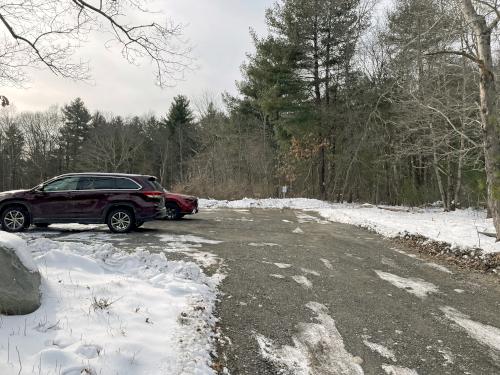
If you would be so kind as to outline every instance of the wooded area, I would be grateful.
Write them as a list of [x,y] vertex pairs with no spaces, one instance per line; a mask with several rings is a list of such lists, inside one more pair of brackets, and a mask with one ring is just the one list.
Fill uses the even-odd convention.
[[184,96],[177,96],[164,116],[143,115],[129,118],[90,112],[79,98],[60,109],[55,107],[40,113],[16,113],[9,107],[3,108],[0,121],[0,190],[32,186],[51,176],[70,171],[138,172],[157,175],[168,189],[216,198],[265,197],[279,195],[279,186],[288,185],[292,196],[311,197],[337,201],[419,205],[441,201],[447,211],[456,207],[487,206],[499,214],[500,144],[495,81],[498,58],[496,29],[500,13],[496,1],[396,0],[386,14],[376,14],[372,4],[359,0],[282,0],[275,3],[265,14],[269,32],[266,36],[253,35],[255,49],[243,64],[238,96],[224,95],[220,109],[211,98],[192,98],[194,105]]

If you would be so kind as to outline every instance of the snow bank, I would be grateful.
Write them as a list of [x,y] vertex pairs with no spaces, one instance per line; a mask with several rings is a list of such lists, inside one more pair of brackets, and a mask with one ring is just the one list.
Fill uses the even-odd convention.
[[37,265],[36,265],[30,252],[27,248],[26,241],[19,237],[13,234],[5,232],[0,230],[0,246],[13,250],[22,263],[29,271],[34,272],[38,271]]
[[131,253],[121,252],[108,243],[57,242],[46,238],[39,238],[26,242],[13,235],[0,234],[3,241],[17,244],[32,253],[42,275],[42,305],[35,313],[20,317],[0,317],[0,374],[17,374],[22,364],[22,373],[51,374],[212,374],[210,353],[214,334],[212,330],[214,324],[213,309],[219,276],[207,277],[197,265],[190,262],[168,261],[164,254],[155,254],[142,250]]
[[355,225],[369,229],[388,237],[397,237],[405,234],[416,235],[421,235],[432,240],[449,243],[453,248],[481,248],[486,253],[500,252],[500,243],[496,243],[494,238],[488,237],[478,233],[481,232],[495,232],[492,219],[486,219],[486,212],[472,209],[444,212],[438,208],[420,209],[415,209],[396,207],[388,207],[380,208],[370,205],[348,204],[335,204],[313,199],[296,198],[298,199],[246,199],[235,201],[200,200],[200,207],[205,208],[288,208],[315,212],[331,221]]

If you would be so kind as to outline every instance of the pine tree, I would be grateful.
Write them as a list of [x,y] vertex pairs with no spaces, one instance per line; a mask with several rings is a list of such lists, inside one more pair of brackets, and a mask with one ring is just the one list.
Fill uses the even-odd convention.
[[172,153],[171,168],[174,163],[177,166],[178,178],[174,179],[171,172],[170,183],[177,182],[183,182],[185,177],[184,170],[184,161],[193,154],[194,144],[195,139],[194,134],[194,116],[192,112],[188,98],[182,95],[178,95],[174,99],[166,119],[164,119],[163,124],[168,130],[169,138],[165,141],[170,143],[174,148],[176,152]]
[[61,153],[63,165],[62,164],[62,169],[66,171],[72,171],[78,167],[78,159],[82,151],[82,147],[89,135],[91,116],[84,103],[81,98],[77,98],[62,109],[64,117],[65,123],[60,131]]

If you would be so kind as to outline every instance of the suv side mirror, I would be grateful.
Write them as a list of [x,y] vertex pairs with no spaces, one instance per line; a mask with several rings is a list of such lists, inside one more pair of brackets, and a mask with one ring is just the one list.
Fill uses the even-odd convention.
[[36,192],[44,192],[44,185],[42,184],[39,185],[34,188],[35,193]]

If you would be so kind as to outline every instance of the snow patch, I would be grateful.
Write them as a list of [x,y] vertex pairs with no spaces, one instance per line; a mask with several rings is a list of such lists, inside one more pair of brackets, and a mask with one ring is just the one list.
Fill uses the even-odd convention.
[[320,275],[320,273],[316,271],[305,268],[300,268],[303,273],[304,271],[304,273],[319,277]]
[[417,371],[416,370],[407,368],[390,365],[386,364],[382,365],[383,370],[385,371],[387,375],[418,375]]
[[219,244],[223,242],[214,240],[206,239],[202,237],[191,235],[179,235],[161,234],[163,235],[158,235],[156,236],[160,238],[160,241],[165,242],[177,242],[184,243],[207,244]]
[[374,343],[368,340],[366,337],[363,341],[364,344],[373,351],[377,353],[383,357],[387,359],[389,359],[395,362],[397,361],[394,352],[386,347],[380,344]]
[[296,229],[292,231],[293,233],[298,234],[302,234],[305,232],[299,227],[296,228]]
[[291,264],[281,263],[272,263],[276,266],[281,269],[286,269],[291,267],[292,266]]
[[316,314],[316,323],[300,323],[297,327],[297,333],[292,338],[294,346],[285,345],[280,347],[271,340],[259,334],[255,335],[263,358],[274,366],[280,374],[306,375],[317,374],[344,375],[363,375],[364,373],[356,358],[346,350],[342,337],[336,326],[335,321],[329,316],[327,307],[317,302],[310,302],[305,306]]
[[496,327],[473,321],[466,315],[451,307],[443,307],[441,310],[447,318],[465,330],[469,336],[486,346],[500,353],[500,329]]
[[452,272],[447,268],[446,267],[435,263],[429,262],[430,263],[425,263],[424,265],[435,269],[445,273],[452,274]]
[[279,279],[285,279],[285,276],[284,276],[280,274],[270,274],[271,277]]
[[425,298],[428,294],[433,293],[438,293],[439,291],[438,287],[431,283],[418,278],[405,278],[389,273],[377,270],[376,269],[376,274],[382,279],[401,289],[403,289],[410,293],[415,295],[420,298]]
[[329,260],[322,258],[320,258],[321,261],[327,269],[332,270],[333,270],[333,268],[332,264]]
[[313,285],[311,281],[306,278],[308,277],[295,275],[296,276],[292,276],[292,279],[296,282],[301,285],[305,288],[308,289],[312,288]]
[[247,245],[254,247],[273,247],[280,246],[280,245],[273,243],[250,243]]

